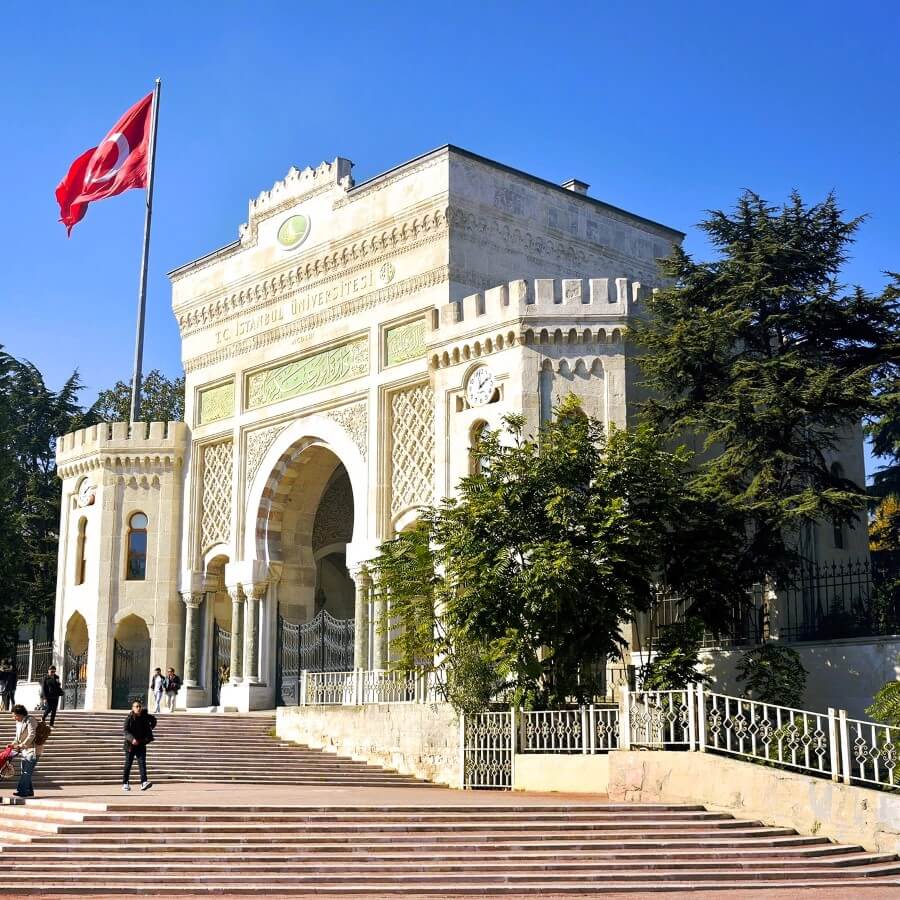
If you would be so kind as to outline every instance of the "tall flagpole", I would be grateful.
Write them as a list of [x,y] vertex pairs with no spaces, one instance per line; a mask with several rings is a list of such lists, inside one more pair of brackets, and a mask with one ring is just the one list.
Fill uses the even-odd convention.
[[151,111],[152,127],[148,151],[148,173],[143,248],[140,274],[137,325],[132,386],[130,421],[135,424],[140,418],[143,346],[146,300],[146,294],[153,193],[155,170],[155,156],[161,81],[156,78]]

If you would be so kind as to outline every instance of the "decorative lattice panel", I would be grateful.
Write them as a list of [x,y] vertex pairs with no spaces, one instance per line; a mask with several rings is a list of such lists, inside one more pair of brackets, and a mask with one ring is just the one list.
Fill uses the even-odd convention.
[[202,501],[201,518],[201,551],[204,552],[217,543],[228,543],[230,536],[233,454],[233,447],[232,440],[203,447]]
[[391,515],[413,506],[429,504],[433,501],[434,455],[434,395],[430,384],[422,384],[394,393],[391,398],[392,468],[391,477],[392,498],[391,503]]

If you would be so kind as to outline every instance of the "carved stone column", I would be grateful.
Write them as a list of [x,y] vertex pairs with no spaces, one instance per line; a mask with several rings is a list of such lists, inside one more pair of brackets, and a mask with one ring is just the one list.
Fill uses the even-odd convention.
[[354,658],[354,667],[361,669],[368,668],[369,592],[371,581],[368,571],[364,566],[359,568],[354,577],[356,589],[355,600]]
[[199,633],[201,625],[199,618],[198,611],[203,599],[203,593],[183,593],[182,598],[185,605],[184,669],[184,683],[186,687],[197,687],[199,683],[199,669],[200,665],[199,650]]
[[373,669],[383,669],[387,667],[388,661],[387,647],[388,641],[387,598],[377,583],[373,583],[372,591],[373,597],[373,636],[372,665]]
[[245,632],[245,663],[244,680],[251,683],[259,683],[259,615],[260,603],[265,596],[268,585],[264,582],[258,582],[250,586],[250,591],[246,599]]
[[234,684],[240,683],[242,679],[243,665],[243,615],[245,596],[242,586],[238,584],[227,588],[232,601],[232,622],[230,652],[230,682]]

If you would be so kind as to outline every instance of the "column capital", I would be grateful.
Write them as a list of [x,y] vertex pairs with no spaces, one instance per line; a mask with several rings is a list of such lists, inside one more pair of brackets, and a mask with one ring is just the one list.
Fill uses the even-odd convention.
[[204,597],[204,592],[190,591],[192,592],[182,592],[181,597],[185,605],[197,609],[202,604]]
[[246,598],[246,596],[243,585],[239,583],[226,585],[226,589],[233,603],[242,603]]
[[261,600],[265,597],[269,583],[268,581],[259,581],[246,585],[242,585],[247,597],[251,597],[256,600]]
[[352,567],[349,572],[350,576],[354,581],[366,586],[372,585],[372,575],[370,570],[366,563],[360,563],[357,565]]

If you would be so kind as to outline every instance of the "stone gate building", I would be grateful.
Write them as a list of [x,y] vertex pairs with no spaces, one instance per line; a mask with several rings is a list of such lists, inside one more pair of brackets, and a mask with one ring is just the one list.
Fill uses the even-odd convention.
[[283,669],[299,666],[301,650],[326,668],[381,668],[388,663],[389,645],[378,626],[387,608],[372,592],[366,566],[380,543],[414,522],[419,508],[449,495],[473,463],[469,449],[479,430],[518,412],[535,430],[559,399],[573,391],[601,421],[625,423],[632,389],[621,335],[627,318],[656,278],[656,263],[683,234],[586,196],[587,185],[573,179],[561,187],[448,145],[355,186],[346,158],[289,174],[252,202],[236,241],[170,273],[186,378],[186,423],[101,425],[61,437],[57,454],[63,494],[55,639],[66,654],[65,674],[76,703],[95,708],[121,704],[146,688],[151,667],[172,665],[185,674],[182,705],[265,709],[292,698]]

